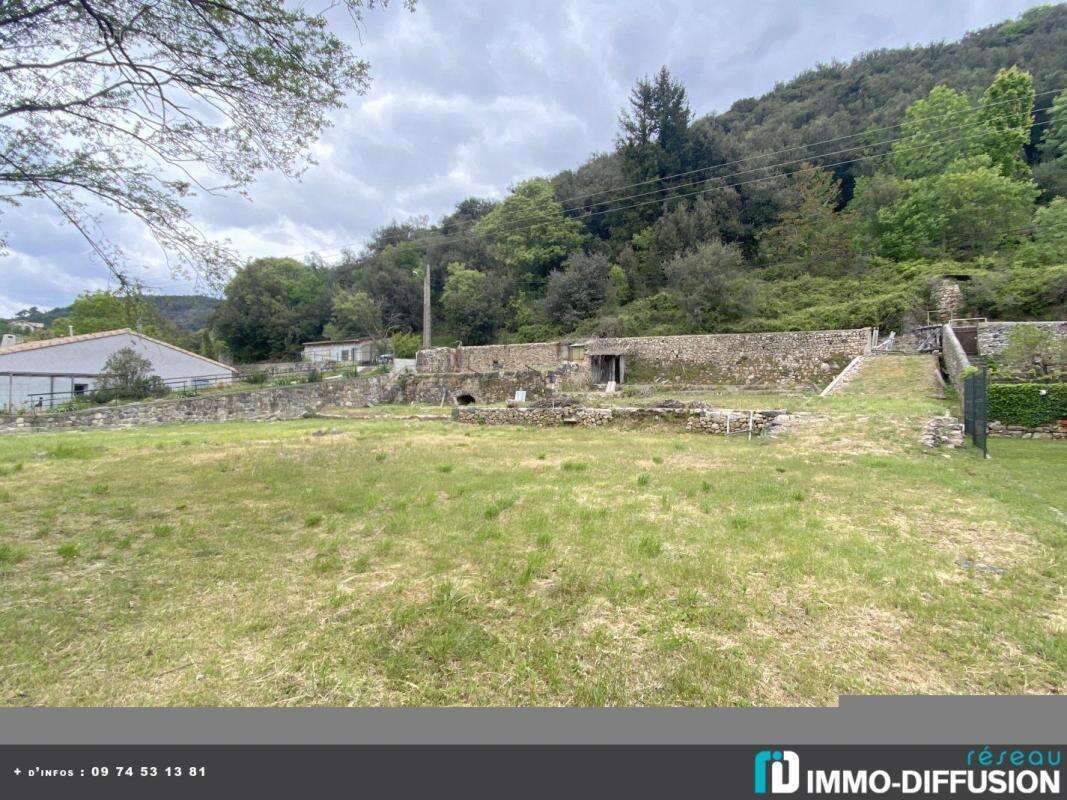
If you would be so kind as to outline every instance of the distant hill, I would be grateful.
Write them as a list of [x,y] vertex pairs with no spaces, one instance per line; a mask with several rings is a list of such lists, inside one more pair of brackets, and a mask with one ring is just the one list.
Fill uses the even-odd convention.
[[[182,331],[193,332],[199,331],[207,325],[215,309],[221,301],[217,298],[199,295],[153,295],[146,298],[169,324]],[[31,321],[49,324],[58,318],[69,315],[72,306],[54,308],[48,311],[31,311],[25,318]]]
[[[728,139],[741,156],[777,150],[844,135],[851,135],[899,123],[908,105],[926,95],[935,86],[942,83],[976,96],[988,85],[999,69],[1016,65],[1032,73],[1037,96],[1035,106],[1039,122],[1052,102],[1054,94],[1067,86],[1067,4],[1034,7],[1020,17],[968,33],[960,41],[871,51],[847,63],[822,64],[778,85],[763,97],[738,99],[725,114],[703,116],[694,124]],[[833,170],[849,189],[853,176],[870,171],[870,165],[841,165]],[[848,158],[839,154],[813,158],[816,163],[832,164]],[[840,142],[831,142],[814,151],[831,153],[843,147]],[[876,141],[896,134],[891,131],[871,138]],[[1035,140],[1042,134],[1035,128]]]

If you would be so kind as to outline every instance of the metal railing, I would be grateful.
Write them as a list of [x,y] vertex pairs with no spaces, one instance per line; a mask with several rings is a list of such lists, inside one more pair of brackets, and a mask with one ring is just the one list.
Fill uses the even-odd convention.
[[893,331],[884,340],[872,347],[872,352],[889,352],[893,351],[897,332]]
[[[204,375],[179,377],[161,380],[162,385],[166,387],[168,396],[173,393],[183,396],[195,396],[208,389],[224,388],[239,383],[247,383],[251,385],[269,385],[273,383],[306,381],[309,371],[293,369],[269,373],[262,379],[252,378],[258,371],[240,371],[235,374],[229,372]],[[27,395],[21,405],[23,409],[34,411],[48,411],[81,400],[91,402],[96,388],[87,388],[79,391],[72,390],[32,393]],[[346,367],[342,364],[333,364],[340,370]],[[347,367],[357,366],[349,362]]]

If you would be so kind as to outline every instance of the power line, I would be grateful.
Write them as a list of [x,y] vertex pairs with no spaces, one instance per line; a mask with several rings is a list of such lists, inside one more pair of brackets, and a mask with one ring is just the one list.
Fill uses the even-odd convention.
[[[687,171],[649,179],[639,182],[572,197],[568,202],[639,186],[652,184],[692,175],[800,149],[852,138],[907,125],[907,121],[895,125],[796,146],[740,159],[730,162],[698,168]],[[953,125],[914,133],[877,142],[862,143],[838,150],[769,165],[764,165],[708,178],[727,178],[746,173],[806,161],[813,157],[823,158],[857,149],[872,148],[933,134],[985,125],[987,121],[979,119],[965,125]],[[568,208],[564,202],[564,212],[573,212],[593,207],[609,200]],[[964,113],[975,113],[976,109],[971,108],[966,112],[952,112],[939,117],[944,119]],[[1016,102],[1015,99],[990,104],[985,108]],[[674,187],[663,187],[642,194],[649,194]],[[1061,90],[1051,90],[1040,94],[1054,93]],[[682,185],[695,185],[695,181]],[[630,199],[640,195],[632,195],[625,199]]]
[[[718,184],[692,192],[674,194],[667,198],[659,198],[590,212],[569,218],[578,221],[605,214],[614,213],[665,201],[693,197],[713,191],[747,185],[791,176],[808,172],[868,161],[877,158],[883,158],[897,152],[919,151],[940,145],[964,141],[970,137],[962,137],[957,139],[943,139],[916,147],[858,157],[839,161],[830,164],[814,165],[790,171],[750,179],[733,183]],[[475,239],[483,239],[517,232],[541,223],[543,219],[524,226],[517,226],[489,234],[465,234],[447,237],[431,234],[412,240],[415,243],[424,243],[437,245]],[[646,195],[640,193],[629,197],[619,198],[616,202],[639,198]],[[1040,127],[1050,123],[1049,122],[1035,123],[1030,127]],[[702,182],[693,182],[685,185],[695,185]]]
[[[725,179],[758,171],[809,162],[810,158],[806,157],[764,166],[750,168],[721,176],[712,176],[706,179],[691,181],[618,198],[611,202],[615,202],[633,199],[689,186],[694,186],[709,180]],[[878,147],[888,144],[893,144],[933,133],[974,128],[986,125],[986,120],[979,120],[968,125],[952,126],[932,131],[927,131],[871,144],[863,144],[819,154],[820,158],[843,154],[853,150]],[[920,145],[919,148],[932,147],[938,144],[961,140],[937,140],[926,145]],[[567,212],[594,208],[601,203],[587,204],[581,209],[563,209]],[[885,154],[886,155],[898,152],[909,152],[909,148],[902,148]],[[668,180],[668,178],[656,180]]]
[[[908,124],[907,120],[897,124],[795,146],[739,159],[731,162],[727,162],[620,186],[570,198],[568,202],[650,184],[674,179],[784,153],[853,138],[902,127]],[[932,130],[920,131],[916,133],[872,143],[863,143],[827,153],[815,154],[809,157],[751,168],[723,175],[710,176],[704,180],[729,178],[761,170],[777,168],[810,160],[810,158],[823,158],[859,149],[878,147],[936,133],[982,126],[987,120],[978,120],[968,125],[956,125]],[[669,191],[703,182],[703,180],[689,182],[679,185],[660,188],[619,198],[609,199],[573,208],[564,207],[565,213],[594,208],[602,203],[613,202],[621,202],[665,191]],[[419,241],[426,242],[436,235],[436,244],[467,240],[466,232],[459,234],[443,234],[432,232],[430,234],[412,240],[393,238],[394,243],[401,241]],[[523,230],[525,227],[515,227],[515,224],[529,218],[534,225],[544,221],[543,212],[534,212],[526,215],[521,215],[502,231]],[[294,257],[342,251],[360,243],[351,243],[324,250],[314,250],[291,254]],[[978,109],[971,108],[966,111],[952,112],[940,116],[943,119],[968,113],[975,113]],[[1036,93],[1034,97],[1058,93],[1062,89],[1055,89]],[[987,105],[985,108],[1018,102],[1013,99]],[[961,140],[939,140],[924,146],[932,147],[938,144]],[[597,214],[588,214],[570,218],[575,219],[583,219]],[[1031,129],[1046,123],[1031,123]],[[478,221],[470,221],[468,230],[475,225]],[[829,166],[835,166],[846,163],[856,163],[852,160]],[[873,158],[887,154],[872,154]],[[896,152],[907,152],[905,149]]]

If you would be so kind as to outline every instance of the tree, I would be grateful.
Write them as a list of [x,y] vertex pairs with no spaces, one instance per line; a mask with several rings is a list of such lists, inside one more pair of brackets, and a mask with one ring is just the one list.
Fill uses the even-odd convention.
[[1057,95],[1048,111],[1049,122],[1042,136],[1041,151],[1046,158],[1056,159],[1062,156],[1067,156],[1067,91],[1063,91]]
[[333,295],[331,320],[324,330],[324,335],[329,339],[370,336],[380,340],[387,338],[392,333],[384,321],[380,304],[365,291],[354,292],[346,290],[342,290]]
[[851,246],[852,231],[847,218],[836,211],[839,199],[839,184],[827,170],[802,169],[793,176],[792,185],[794,197],[792,207],[782,213],[779,223],[765,231],[758,241],[767,259],[774,263],[782,262],[797,266],[811,274],[835,276],[849,271],[856,261]]
[[566,216],[562,206],[554,197],[552,185],[545,179],[532,179],[519,184],[509,196],[478,221],[473,230],[476,236],[484,238],[489,254],[509,270],[513,278],[544,277],[570,253],[581,245],[583,236],[580,224]]
[[925,98],[908,106],[900,137],[891,147],[890,164],[895,174],[907,178],[919,178],[943,172],[955,161],[983,154],[1005,175],[1016,176],[1024,169],[1023,148],[1029,141],[1033,117],[1032,113],[1034,97],[1033,80],[1029,73],[1014,67],[999,71],[975,109],[964,94],[943,85],[935,86]]
[[1048,113],[1049,122],[1043,134],[1040,149],[1042,160],[1034,168],[1035,181],[1049,194],[1067,195],[1067,90],[1056,96]]
[[663,177],[683,171],[688,167],[690,158],[688,133],[692,115],[684,86],[673,79],[665,65],[654,78],[645,78],[638,81],[631,91],[628,110],[623,110],[620,115],[621,131],[617,138],[617,149],[627,165],[631,175],[639,179]]
[[453,263],[447,266],[447,278],[442,298],[442,305],[445,319],[451,331],[466,344],[484,344],[489,342],[502,323],[505,310],[504,295],[499,281],[489,274],[471,269],[460,263]]
[[1049,205],[1040,207],[1035,211],[1032,223],[1032,238],[1020,250],[1016,257],[1018,261],[1034,264],[1067,264],[1067,198],[1057,196]]
[[966,258],[989,254],[1001,247],[1019,239],[1020,229],[1029,224],[1038,190],[1032,182],[1016,180],[1002,174],[986,156],[954,162],[947,172],[901,183],[901,199],[877,212],[880,250],[884,256],[900,260],[929,256],[946,256]]
[[642,195],[636,207],[613,215],[623,229],[634,231],[646,226],[667,209],[676,185],[686,184],[686,191],[692,191],[692,183],[700,177],[691,174],[680,177],[671,177],[700,168],[709,167],[722,160],[713,155],[711,140],[704,136],[694,137],[690,130],[692,116],[685,87],[672,77],[665,65],[654,77],[639,80],[632,90],[628,101],[629,107],[619,114],[620,131],[616,138],[616,153],[621,157],[625,176],[632,182],[642,184],[633,188]]
[[634,256],[630,278],[638,294],[649,295],[665,285],[664,265],[677,254],[694,251],[703,242],[721,239],[731,234],[739,234],[740,199],[735,190],[728,188],[697,199],[689,204],[680,204],[660,217],[650,226],[636,233],[631,239]]
[[686,315],[693,330],[708,330],[720,323],[737,319],[752,311],[755,299],[754,285],[743,273],[743,258],[738,246],[714,241],[702,244],[693,252],[678,256],[665,266],[668,285],[677,305]]
[[582,253],[575,253],[568,257],[561,270],[556,270],[550,274],[545,300],[545,308],[550,318],[567,330],[573,330],[582,321],[598,314],[612,299],[613,291],[612,274],[613,266],[605,256],[599,254],[589,255]]
[[1002,358],[1005,363],[1022,374],[1032,377],[1048,376],[1054,367],[1067,365],[1067,337],[1058,336],[1047,328],[1025,324],[1018,324],[1008,333],[1006,345],[1002,353]]
[[1018,176],[1027,171],[1022,149],[1029,143],[1033,118],[1034,89],[1032,75],[1014,66],[999,71],[994,80],[984,93],[979,106],[979,118],[982,123],[981,152],[989,156],[995,166],[1006,176]]
[[93,391],[93,399],[97,402],[107,402],[117,399],[137,400],[166,394],[169,390],[160,377],[153,374],[151,362],[141,356],[132,347],[125,347],[112,354],[105,362],[103,370],[99,376]]
[[299,354],[301,343],[319,337],[328,318],[330,307],[326,278],[323,269],[286,258],[261,258],[241,268],[226,287],[224,299],[216,311],[214,327],[238,362],[250,362],[273,358],[294,358]]
[[418,351],[421,347],[421,337],[413,333],[394,333],[391,337],[392,352],[395,358],[399,358],[406,359],[415,358]]
[[1067,263],[1067,198],[1059,197],[1052,200],[1049,205],[1040,208],[1034,213],[1033,228],[1033,237],[1035,244],[1047,248],[1054,253],[1059,263]]
[[894,173],[904,178],[918,178],[941,172],[952,162],[979,153],[980,138],[974,134],[978,115],[965,94],[943,85],[934,86],[925,99],[917,100],[907,108],[899,139],[892,144],[889,162]]
[[[0,197],[12,204],[31,197],[45,200],[88,241],[95,254],[124,281],[124,255],[102,234],[94,212],[101,205],[142,222],[175,269],[190,269],[212,278],[225,274],[234,263],[229,251],[206,241],[193,224],[184,202],[194,189],[210,193],[246,187],[264,169],[296,177],[308,164],[307,152],[348,91],[364,92],[369,84],[368,65],[328,28],[327,9],[317,12],[280,0],[13,0],[0,9]],[[389,0],[341,0],[356,21],[365,9]]]
[[178,333],[167,324],[152,304],[143,296],[132,293],[120,294],[102,290],[83,292],[71,305],[67,315],[55,319],[52,324],[52,334],[58,336],[67,336],[71,328],[76,335],[125,328],[135,329],[147,335],[171,341],[176,339]]
[[359,258],[347,257],[334,273],[334,282],[340,288],[368,294],[380,308],[383,328],[416,331],[422,331],[421,317],[422,299],[421,272],[426,259],[426,249],[420,241],[406,241],[395,244],[386,244],[379,249],[372,247],[368,253]]
[[215,360],[219,360],[219,352],[218,347],[209,329],[205,328],[201,330],[200,342],[200,346],[199,350],[200,354],[210,359]]

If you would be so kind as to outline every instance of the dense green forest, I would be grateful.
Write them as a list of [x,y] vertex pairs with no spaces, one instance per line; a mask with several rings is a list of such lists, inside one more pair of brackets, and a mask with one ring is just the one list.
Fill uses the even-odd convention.
[[[558,175],[519,182],[501,202],[468,197],[435,225],[395,222],[377,231],[362,251],[349,253],[336,265],[264,258],[246,265],[231,281],[212,321],[214,333],[240,362],[295,354],[301,341],[326,336],[411,334],[420,331],[423,269],[431,268],[434,342],[475,344],[581,336],[828,328],[869,325],[895,329],[924,318],[929,285],[942,274],[966,275],[966,299],[974,313],[1001,318],[1067,318],[1067,5],[1033,8],[1018,19],[969,34],[961,42],[870,52],[847,64],[820,65],[759,98],[740,99],[726,113],[697,117],[689,106],[686,89],[666,70],[637,82],[622,113],[614,148]],[[414,336],[397,340],[408,351]]]

